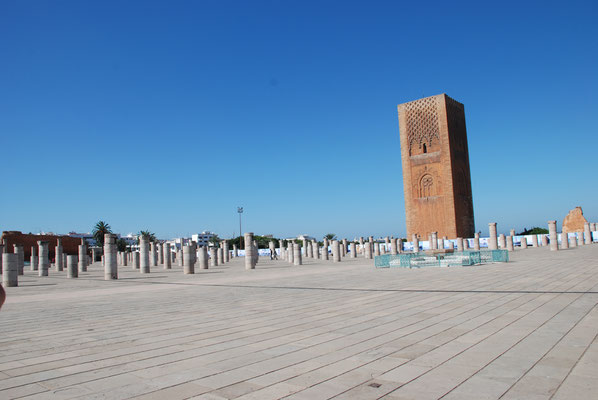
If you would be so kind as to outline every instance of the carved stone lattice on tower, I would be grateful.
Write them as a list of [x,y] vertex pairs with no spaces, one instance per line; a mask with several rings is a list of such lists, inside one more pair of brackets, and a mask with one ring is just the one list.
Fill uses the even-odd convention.
[[414,233],[426,239],[431,232],[438,232],[438,236],[457,237],[474,237],[474,222],[470,172],[464,109],[462,104],[443,94],[398,105],[405,199],[407,230],[408,238]]

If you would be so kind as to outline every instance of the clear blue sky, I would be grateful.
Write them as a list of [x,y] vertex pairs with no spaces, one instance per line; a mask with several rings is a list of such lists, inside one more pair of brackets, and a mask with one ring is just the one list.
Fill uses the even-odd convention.
[[2,188],[0,198],[0,230],[86,232],[101,218],[122,234],[148,229],[165,239],[211,229],[225,238],[239,231],[236,206],[245,207],[243,230],[285,237],[304,233],[320,237],[329,231],[343,237],[405,235],[404,203],[396,104],[443,92],[465,104],[476,226],[485,234],[488,222],[497,221],[501,232],[562,220],[569,209],[581,205],[588,220],[598,221],[597,151],[598,147],[598,2],[482,2],[208,1],[2,1],[0,7],[0,130],[2,149]]

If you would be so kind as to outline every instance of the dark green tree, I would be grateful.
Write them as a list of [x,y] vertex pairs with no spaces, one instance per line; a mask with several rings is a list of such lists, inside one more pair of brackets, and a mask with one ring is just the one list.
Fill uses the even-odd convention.
[[92,234],[95,240],[97,245],[103,247],[104,243],[104,235],[112,232],[110,225],[106,222],[101,220],[95,224]]
[[329,233],[324,236],[324,239],[328,239],[329,241],[336,240],[337,236],[336,235],[332,233]]
[[517,233],[517,235],[521,235],[548,234],[549,232],[547,229],[539,227],[534,227],[530,229],[524,228],[523,232]]
[[116,243],[118,251],[122,252],[126,251],[128,246],[126,241],[122,238],[119,238]]
[[158,242],[154,233],[149,231],[150,230],[142,230],[138,233],[138,237],[137,241],[138,245],[141,237],[147,238],[150,242]]

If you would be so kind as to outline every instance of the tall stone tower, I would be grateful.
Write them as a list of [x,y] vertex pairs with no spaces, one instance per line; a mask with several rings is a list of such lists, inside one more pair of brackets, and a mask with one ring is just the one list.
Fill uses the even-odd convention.
[[425,240],[431,232],[438,232],[439,237],[473,237],[475,228],[464,106],[445,94],[441,94],[398,105],[398,109],[406,216],[407,233],[409,238],[415,233]]

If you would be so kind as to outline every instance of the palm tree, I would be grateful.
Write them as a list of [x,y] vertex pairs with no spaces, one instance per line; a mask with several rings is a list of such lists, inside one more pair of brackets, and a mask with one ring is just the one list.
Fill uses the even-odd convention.
[[336,239],[336,235],[332,233],[329,233],[324,236],[324,239],[329,239],[327,240],[332,241]]
[[155,234],[151,232],[148,230],[141,230],[138,235],[138,237],[137,241],[139,245],[139,239],[142,237],[146,238],[150,241],[148,242],[156,242],[157,240]]
[[104,221],[100,221],[96,223],[92,232],[92,234],[97,244],[99,244],[102,248],[104,244],[104,235],[110,233],[112,233],[110,225]]

